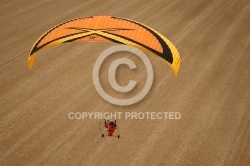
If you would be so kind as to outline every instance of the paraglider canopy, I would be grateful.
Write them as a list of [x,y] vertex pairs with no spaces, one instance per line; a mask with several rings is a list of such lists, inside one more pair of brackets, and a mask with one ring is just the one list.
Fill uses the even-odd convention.
[[39,38],[32,48],[29,56],[28,63],[29,68],[31,69],[34,63],[35,53],[41,50],[55,45],[64,43],[69,42],[85,42],[90,41],[109,42],[113,42],[132,46],[148,52],[159,57],[169,64],[173,70],[175,75],[177,75],[180,67],[180,56],[177,50],[173,44],[165,37],[161,34],[153,29],[145,25],[135,21],[123,18],[108,16],[90,16],[92,17],[78,18],[67,21],[51,29]]

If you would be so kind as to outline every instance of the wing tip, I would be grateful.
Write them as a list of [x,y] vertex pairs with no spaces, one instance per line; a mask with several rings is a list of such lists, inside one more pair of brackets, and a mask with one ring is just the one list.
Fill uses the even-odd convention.
[[32,68],[34,64],[35,56],[34,54],[30,56],[29,55],[28,61],[28,65],[29,69],[33,69]]
[[170,66],[172,67],[174,74],[174,76],[177,77],[180,69],[180,60],[179,60],[174,63],[175,64]]

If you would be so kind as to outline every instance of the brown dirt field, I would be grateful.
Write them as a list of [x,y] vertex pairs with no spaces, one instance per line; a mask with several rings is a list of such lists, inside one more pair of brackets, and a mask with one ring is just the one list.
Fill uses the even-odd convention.
[[[178,0],[130,1],[120,0],[99,1],[65,0],[45,0],[37,2],[29,0],[2,0],[0,10],[0,51],[1,55],[0,70],[0,166],[14,165],[140,165],[236,165],[241,166],[250,165],[250,30],[250,4],[248,0],[239,1],[235,0],[224,1],[220,0],[196,0],[190,1]],[[51,28],[70,19],[94,15],[108,15],[128,18],[150,26],[166,36],[179,50],[181,57],[181,67],[178,77],[174,77],[170,67],[154,56],[149,56],[153,66],[155,75],[153,86],[150,92],[141,102],[127,107],[115,106],[102,99],[96,91],[92,81],[92,72],[94,63],[99,54],[114,43],[71,43],[58,46],[39,52],[33,70],[29,70],[27,66],[27,60],[29,52],[35,41],[44,33]],[[119,120],[121,138],[102,138],[98,130],[99,120],[88,119],[82,120],[71,120],[67,117],[69,112],[88,112],[86,111],[113,112],[135,112],[150,111],[161,112],[165,111],[180,112],[182,116],[180,120]],[[143,83],[145,79],[145,70],[132,72],[126,68],[121,68],[119,82],[125,85],[133,72],[134,78]],[[104,87],[109,88],[108,82],[104,82]],[[109,89],[109,93],[115,93]]]

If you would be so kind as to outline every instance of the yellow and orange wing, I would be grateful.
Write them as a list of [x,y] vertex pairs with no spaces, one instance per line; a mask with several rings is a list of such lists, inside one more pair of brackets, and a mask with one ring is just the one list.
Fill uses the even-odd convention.
[[151,53],[160,57],[164,60],[169,63],[173,70],[175,75],[177,75],[180,67],[180,56],[177,50],[173,44],[165,37],[161,34],[153,29],[143,24],[128,19],[116,17],[108,16],[92,16],[90,17],[80,18],[74,19],[58,25],[47,32],[39,38],[32,48],[29,56],[28,63],[29,67],[32,68],[34,61],[35,53],[43,49],[59,44],[69,42],[84,42],[91,41],[108,42],[112,42],[129,45]]

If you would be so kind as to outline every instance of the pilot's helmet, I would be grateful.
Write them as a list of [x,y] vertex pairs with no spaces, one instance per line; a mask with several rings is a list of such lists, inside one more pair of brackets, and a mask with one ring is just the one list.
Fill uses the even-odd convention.
[[116,126],[116,125],[112,120],[109,124],[112,126]]

